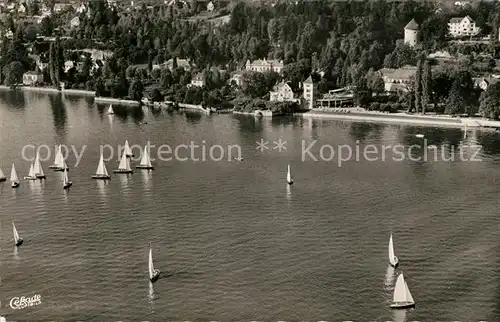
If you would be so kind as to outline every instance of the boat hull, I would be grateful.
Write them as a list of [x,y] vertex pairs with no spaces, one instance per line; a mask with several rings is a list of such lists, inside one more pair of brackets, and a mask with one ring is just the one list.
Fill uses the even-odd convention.
[[399,265],[399,261],[398,257],[395,256],[394,259],[394,263],[390,262],[389,262],[391,266],[395,268]]
[[69,171],[69,168],[63,169],[65,168],[56,167],[58,168],[51,168],[55,171],[57,171],[62,172],[66,170],[67,171]]
[[23,178],[26,180],[36,180],[39,178],[35,177],[31,177],[27,176]]
[[118,170],[113,170],[114,173],[119,173],[126,174],[133,173],[133,170],[129,170],[117,169]]
[[0,177],[0,182],[5,182],[6,181],[6,177],[2,177],[1,179]]
[[17,182],[15,182],[11,184],[12,189],[13,188],[15,188],[19,187],[19,183]]
[[44,175],[36,175],[36,178],[39,179],[44,179],[47,177]]
[[154,168],[153,166],[149,166],[137,165],[136,168],[139,169],[153,170]]
[[23,240],[21,237],[15,244],[16,247],[19,247],[21,244],[22,246]]
[[396,302],[390,305],[390,307],[394,309],[402,309],[415,307],[415,303],[411,302]]
[[105,180],[110,180],[110,176],[108,175],[109,176],[99,175],[92,175],[91,177],[92,179]]
[[69,182],[62,187],[65,189],[67,189],[72,186],[72,182]]
[[160,271],[159,270],[155,270],[154,274],[153,275],[150,279],[151,282],[153,282],[157,281],[160,275]]
[[286,182],[290,185],[294,184],[293,183],[293,181]]

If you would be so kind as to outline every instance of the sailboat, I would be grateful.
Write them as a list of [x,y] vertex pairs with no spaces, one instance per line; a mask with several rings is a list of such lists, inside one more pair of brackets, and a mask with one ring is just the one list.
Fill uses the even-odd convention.
[[15,244],[15,246],[20,246],[23,242],[23,238],[20,237],[14,224],[14,222],[12,222],[13,228],[13,233]]
[[110,115],[114,114],[114,111],[111,104],[110,103],[107,113]]
[[158,269],[154,269],[152,255],[152,248],[151,243],[150,241],[149,257],[149,261],[148,265],[149,273],[149,278],[151,282],[154,282],[159,278],[160,272]]
[[64,189],[68,189],[72,184],[72,183],[73,182],[69,181],[68,174],[66,169],[64,169],[63,176],[63,187]]
[[126,139],[125,144],[123,152],[124,151],[123,153],[128,157],[134,157],[134,154],[133,154],[128,142],[128,139],[127,141]]
[[149,147],[150,146],[146,145],[141,159],[140,164],[136,166],[136,168],[143,169],[153,169],[153,166],[152,166],[149,154]]
[[467,137],[467,126],[465,123],[464,130],[464,135],[463,139],[465,140]]
[[391,308],[398,308],[398,309],[414,307],[415,303],[407,284],[403,276],[402,272],[398,277],[395,287],[393,297],[393,304],[390,305]]
[[106,180],[110,179],[110,177],[104,163],[103,156],[101,152],[100,159],[97,170],[95,175],[92,176],[93,179],[99,179]]
[[293,184],[294,181],[293,180],[291,177],[290,165],[288,165],[287,179],[287,183],[290,185]]
[[388,249],[389,261],[391,265],[392,266],[396,268],[399,262],[397,255],[396,257],[395,255],[393,243],[392,233],[391,232]]
[[27,180],[36,180],[38,179],[35,174],[34,170],[34,166],[33,162],[30,166],[30,168],[28,176],[25,176],[24,179]]
[[2,170],[0,168],[0,182],[2,182],[6,181],[6,178]]
[[64,171],[64,169],[69,170],[63,156],[62,151],[62,145],[59,145],[57,150],[54,162],[54,164],[50,166],[48,167],[56,171]]
[[19,185],[19,180],[14,164],[12,164],[10,179],[11,183],[11,187],[13,188],[17,188]]
[[126,154],[127,153],[123,153],[121,160],[117,169],[112,172],[119,173],[133,173],[133,171],[130,166],[130,161]]
[[45,175],[40,161],[39,152],[37,151],[36,157],[34,163],[34,173],[37,178],[41,179],[45,179],[46,176]]

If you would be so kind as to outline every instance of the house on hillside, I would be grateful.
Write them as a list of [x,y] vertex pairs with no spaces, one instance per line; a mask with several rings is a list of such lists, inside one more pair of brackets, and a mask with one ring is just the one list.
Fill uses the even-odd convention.
[[273,60],[266,60],[265,58],[261,60],[256,60],[252,62],[248,59],[246,63],[245,69],[249,71],[262,72],[273,71],[277,73],[281,73],[283,69],[284,65],[283,66],[283,61]]
[[480,28],[476,26],[476,24],[473,19],[469,16],[461,17],[451,18],[448,25],[449,34],[453,37],[475,36],[480,33]]
[[393,92],[404,91],[404,92],[408,91],[412,81],[415,77],[416,73],[416,66],[411,66],[407,65],[397,69],[383,68],[377,71],[377,72],[382,78],[384,82],[384,87],[386,92]]
[[207,11],[210,12],[214,11],[215,7],[214,3],[211,1],[207,4]]
[[28,86],[34,86],[38,84],[43,83],[43,73],[36,71],[29,71],[23,74],[23,85]]
[[491,76],[480,78],[474,78],[474,85],[484,91],[491,85],[492,85],[500,81],[499,77],[496,75],[489,75]]
[[21,14],[26,14],[27,10],[27,5],[24,3],[20,3],[17,9],[17,12]]
[[79,27],[80,23],[80,19],[78,16],[71,19],[70,24],[71,28],[75,28]]
[[188,87],[203,87],[205,84],[203,78],[203,74],[201,73],[197,73],[192,79]]
[[291,88],[287,83],[283,82],[280,83],[274,87],[273,91],[270,92],[270,101],[287,102],[300,102],[300,99],[298,99],[294,98],[294,94]]
[[237,72],[233,74],[229,80],[229,82],[230,84],[234,82],[234,84],[238,86],[242,86],[243,82],[243,75],[239,72]]

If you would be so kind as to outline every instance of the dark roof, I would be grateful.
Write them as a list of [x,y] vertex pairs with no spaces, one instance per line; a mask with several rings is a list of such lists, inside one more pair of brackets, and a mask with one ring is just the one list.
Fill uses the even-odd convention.
[[415,20],[416,19],[412,19],[405,27],[404,29],[411,30],[419,30],[419,26]]
[[312,84],[313,82],[312,77],[310,76],[302,83],[308,84]]

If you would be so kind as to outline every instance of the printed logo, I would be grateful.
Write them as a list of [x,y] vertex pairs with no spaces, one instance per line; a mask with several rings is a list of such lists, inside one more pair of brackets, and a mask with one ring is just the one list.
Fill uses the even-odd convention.
[[15,297],[10,300],[10,307],[15,310],[22,309],[33,306],[39,305],[42,303],[41,299],[41,295],[37,294],[31,297],[27,297],[23,296],[19,298],[20,297]]

